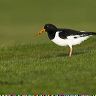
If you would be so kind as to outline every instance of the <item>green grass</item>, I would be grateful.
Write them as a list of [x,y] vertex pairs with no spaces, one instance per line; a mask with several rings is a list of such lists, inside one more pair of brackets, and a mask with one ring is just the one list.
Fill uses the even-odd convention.
[[79,46],[75,46],[73,55],[70,59],[67,55],[67,48],[64,48],[56,46],[51,43],[47,44],[46,43],[42,44],[25,44],[15,45],[12,47],[4,47],[0,49],[0,55],[1,53],[0,60],[0,85],[1,85],[0,89],[0,93],[40,93],[55,94],[59,93],[74,94],[80,93],[91,94],[95,94],[96,90],[96,74],[95,70],[96,64],[96,53],[95,38],[92,38],[81,45]]
[[15,0],[17,1],[9,0],[0,0],[0,94],[8,94],[12,93],[25,94],[56,94],[60,93],[69,94],[95,94],[96,92],[96,42],[96,38],[95,36],[82,43],[81,45],[74,46],[73,51],[73,55],[70,59],[68,56],[68,47],[60,47],[56,45],[49,41],[47,36],[48,35],[44,34],[38,37],[35,33],[39,31],[43,24],[48,23],[52,23],[58,26],[59,27],[71,28],[79,30],[94,31],[96,31],[95,26],[96,28],[96,11],[95,13],[96,5],[96,0],[61,0],[47,0],[49,1],[41,0],[40,1],[34,0]]

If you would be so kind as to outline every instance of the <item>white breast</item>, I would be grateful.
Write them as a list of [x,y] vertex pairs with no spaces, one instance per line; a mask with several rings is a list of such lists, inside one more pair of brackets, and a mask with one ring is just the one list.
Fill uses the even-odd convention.
[[67,46],[68,45],[65,39],[60,38],[59,36],[59,32],[56,32],[54,40],[53,38],[52,41],[56,44],[60,46]]

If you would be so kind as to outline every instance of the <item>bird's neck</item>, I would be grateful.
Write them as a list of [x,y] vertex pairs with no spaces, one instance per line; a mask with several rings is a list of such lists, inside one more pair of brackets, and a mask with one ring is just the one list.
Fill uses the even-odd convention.
[[47,32],[48,36],[50,40],[54,39],[55,35],[56,32],[54,32],[50,31],[52,32]]

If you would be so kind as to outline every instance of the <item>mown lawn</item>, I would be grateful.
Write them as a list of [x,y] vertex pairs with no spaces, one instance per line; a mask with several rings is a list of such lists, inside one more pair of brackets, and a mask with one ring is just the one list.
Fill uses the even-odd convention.
[[45,23],[52,23],[60,27],[70,28],[78,30],[92,31],[96,31],[96,11],[95,13],[96,5],[96,1],[94,0],[59,0],[47,0],[45,3],[45,0],[39,0],[41,1],[35,0],[14,0],[16,1],[10,0],[0,0],[0,94],[95,94],[96,92],[96,40],[96,36],[91,37],[91,38],[79,45],[73,47],[73,55],[70,59],[68,56],[69,47],[60,47],[54,44],[50,41],[48,39],[46,33],[40,36],[36,36],[36,34]]
[[74,47],[74,52],[72,57],[70,59],[67,55],[67,53],[68,49],[66,48],[56,46],[51,43],[45,44],[47,43],[41,44],[26,44],[14,45],[13,47],[1,48],[0,51],[0,87],[0,93],[25,93],[45,93],[49,94],[56,93],[54,94],[60,93],[73,94],[82,93],[87,94],[91,94],[91,93],[95,94],[96,90],[96,68],[95,70],[96,64],[96,55],[95,38],[92,38],[81,45],[77,46]]

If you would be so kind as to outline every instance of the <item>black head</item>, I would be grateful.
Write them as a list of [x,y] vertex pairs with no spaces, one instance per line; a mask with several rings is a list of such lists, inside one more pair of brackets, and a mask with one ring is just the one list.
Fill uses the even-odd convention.
[[38,31],[38,35],[39,35],[46,31],[49,35],[50,34],[56,33],[57,29],[57,27],[55,25],[51,24],[45,24],[41,30],[40,31],[39,33]]
[[55,25],[51,24],[45,24],[44,28],[46,32],[56,32],[57,31],[57,27]]

